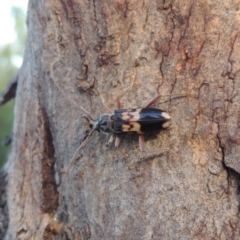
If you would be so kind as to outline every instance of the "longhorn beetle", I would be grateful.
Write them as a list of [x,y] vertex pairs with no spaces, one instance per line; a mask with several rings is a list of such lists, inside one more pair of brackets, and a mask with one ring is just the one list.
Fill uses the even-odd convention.
[[157,108],[152,108],[152,106],[159,98],[168,96],[181,97],[185,97],[187,94],[178,94],[158,95],[150,101],[147,104],[144,108],[121,109],[121,105],[119,99],[123,94],[120,95],[117,99],[117,104],[118,108],[112,113],[102,114],[96,119],[88,112],[81,106],[78,106],[75,101],[66,96],[62,89],[52,77],[54,83],[62,94],[73,104],[82,112],[86,115],[85,118],[87,118],[92,128],[85,139],[80,145],[76,151],[71,159],[64,178],[62,183],[62,187],[64,186],[65,180],[78,152],[85,147],[88,142],[95,131],[106,133],[111,135],[109,139],[108,144],[112,144],[115,135],[115,147],[118,148],[120,141],[120,136],[124,134],[131,133],[137,133],[139,136],[139,148],[141,152],[144,151],[145,144],[144,137],[145,133],[153,132],[157,132],[169,126],[169,122],[171,118],[169,114],[165,111]]

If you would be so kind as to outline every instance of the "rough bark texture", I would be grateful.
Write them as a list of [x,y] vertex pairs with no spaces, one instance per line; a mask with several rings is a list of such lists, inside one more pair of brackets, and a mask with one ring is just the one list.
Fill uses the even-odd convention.
[[[240,43],[239,26],[240,22],[239,1],[206,0],[188,1],[101,0],[97,1],[79,0],[46,1],[30,0],[28,15],[28,37],[23,65],[19,74],[16,101],[13,150],[10,157],[8,197],[10,223],[6,239],[48,239],[55,235],[54,239],[240,239],[239,211],[240,105]],[[84,114],[69,103],[68,98],[80,105],[97,117],[106,111],[105,104],[112,109],[116,108],[116,97],[134,82],[134,86],[121,100],[124,108],[142,107],[156,94],[189,93],[188,97],[169,101],[155,105],[169,112],[172,118],[171,128],[157,135],[147,135],[146,153],[140,154],[136,136],[124,137],[120,148],[130,156],[126,159],[120,152],[105,146],[106,136],[96,133],[78,156],[75,164],[70,170],[64,186],[59,188],[69,162],[77,148],[86,136],[89,126],[83,118]],[[172,149],[159,154],[153,154],[163,148]],[[61,87],[64,95],[59,91],[57,84]]]
[[0,170],[0,239],[4,239],[5,236],[7,231],[9,220],[8,215],[7,198],[7,180],[7,176],[6,172],[2,170],[1,172]]

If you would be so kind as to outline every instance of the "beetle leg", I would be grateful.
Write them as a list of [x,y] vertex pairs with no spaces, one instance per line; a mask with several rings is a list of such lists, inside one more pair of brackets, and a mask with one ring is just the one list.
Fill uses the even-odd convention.
[[120,143],[120,139],[121,141],[120,137],[116,136],[115,141],[115,147],[118,148]]
[[117,101],[117,109],[121,109],[121,105],[120,98],[119,96],[116,101]]
[[114,137],[112,133],[107,143],[107,145],[111,145],[114,139]]
[[120,139],[121,141],[120,137],[116,136],[115,141],[115,146],[117,149],[123,156],[127,158],[128,156],[124,151],[119,148],[118,148],[120,143]]
[[143,134],[139,134],[139,148],[141,152],[143,152],[145,147],[145,143],[144,136]]

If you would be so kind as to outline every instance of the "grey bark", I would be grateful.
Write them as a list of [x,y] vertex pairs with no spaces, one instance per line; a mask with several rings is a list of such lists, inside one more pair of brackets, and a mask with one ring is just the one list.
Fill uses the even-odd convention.
[[7,184],[7,175],[5,171],[0,171],[0,239],[4,239],[5,236],[7,231],[9,220],[8,215],[7,196],[6,188]]
[[[28,14],[28,35],[24,60],[18,79],[15,113],[14,140],[8,168],[8,201],[10,222],[6,239],[99,239],[239,239],[239,176],[240,170],[239,157],[240,77],[239,70],[240,56],[239,15],[239,1],[146,1],[142,0],[120,1],[46,1],[30,0]],[[85,148],[78,153],[77,160],[69,172],[65,184],[61,186],[64,174],[74,153],[89,131],[89,127],[82,112],[69,102],[69,98],[97,117],[111,108],[116,108],[116,97],[134,82],[133,88],[122,97],[121,101],[124,108],[143,107],[150,99],[158,94],[188,93],[188,97],[164,102],[155,106],[167,110],[172,117],[171,128],[156,135],[147,135],[146,153],[139,153],[137,136],[125,136],[120,147],[128,155],[128,159],[113,148],[108,149],[105,145],[107,137],[96,132]]]

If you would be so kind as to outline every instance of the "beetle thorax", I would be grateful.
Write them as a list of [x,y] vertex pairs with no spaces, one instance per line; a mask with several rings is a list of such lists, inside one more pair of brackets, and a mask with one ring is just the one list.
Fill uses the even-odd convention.
[[113,123],[113,115],[109,114],[105,114],[101,115],[98,119],[97,118],[94,122],[93,128],[104,133],[110,133],[114,131],[112,127]]

